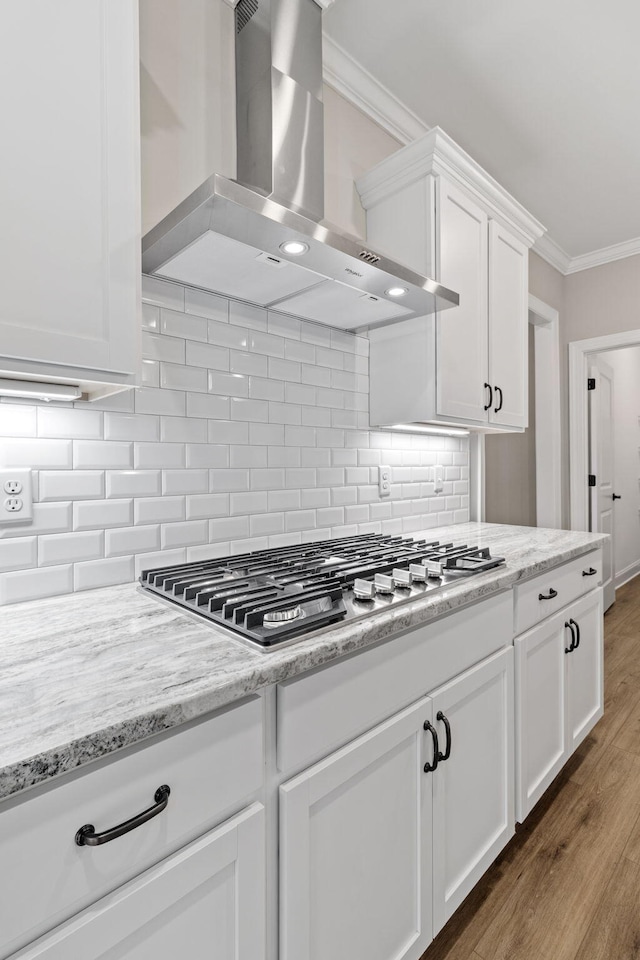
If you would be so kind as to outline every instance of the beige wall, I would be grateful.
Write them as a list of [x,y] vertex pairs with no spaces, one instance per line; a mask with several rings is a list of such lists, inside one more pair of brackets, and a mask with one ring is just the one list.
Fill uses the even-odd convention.
[[[143,233],[147,232],[212,173],[235,177],[234,40],[234,18],[232,9],[222,0],[140,0],[142,159],[142,187]],[[325,218],[350,233],[365,236],[365,216],[353,181],[365,171],[399,148],[398,142],[330,88],[325,87]]]

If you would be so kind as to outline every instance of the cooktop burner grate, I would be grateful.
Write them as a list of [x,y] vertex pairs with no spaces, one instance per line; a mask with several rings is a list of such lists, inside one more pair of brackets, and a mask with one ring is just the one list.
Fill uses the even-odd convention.
[[142,589],[224,628],[262,649],[271,649],[345,619],[356,619],[376,613],[392,604],[405,602],[466,576],[470,576],[504,563],[504,559],[491,557],[489,549],[394,536],[371,534],[256,552],[147,570],[139,577]]

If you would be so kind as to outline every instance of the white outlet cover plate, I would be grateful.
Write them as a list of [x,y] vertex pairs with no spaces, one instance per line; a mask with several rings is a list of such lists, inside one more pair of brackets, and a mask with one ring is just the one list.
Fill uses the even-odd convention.
[[[0,468],[0,526],[29,523],[33,521],[32,472],[29,468]],[[18,511],[9,506],[11,502],[17,500],[21,501],[22,505]]]

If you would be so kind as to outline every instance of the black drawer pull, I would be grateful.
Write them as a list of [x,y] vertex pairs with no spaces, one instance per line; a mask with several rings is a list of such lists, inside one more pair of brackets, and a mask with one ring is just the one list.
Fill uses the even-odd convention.
[[580,628],[578,624],[575,620],[570,618],[569,623],[575,628],[576,634],[575,649],[579,646],[580,642]]
[[488,403],[484,407],[484,411],[488,411],[493,404],[493,390],[490,384],[486,383],[484,385],[485,389],[488,389],[489,393],[489,399]]
[[565,648],[565,654],[569,654],[575,649],[576,645],[576,638],[574,632],[573,625],[573,621],[568,621],[570,622],[565,622],[565,629],[569,629],[571,633],[571,642],[568,648]]
[[156,791],[154,797],[154,805],[126,821],[101,833],[96,833],[94,825],[90,824],[85,825],[78,830],[75,836],[75,843],[80,846],[84,845],[97,846],[111,841],[133,830],[161,813],[167,806],[171,788],[167,785],[162,785]]
[[558,595],[557,591],[550,587],[549,593],[547,595],[540,593],[538,597],[539,601],[544,600],[548,600],[556,598]]
[[448,760],[450,756],[452,743],[450,722],[442,711],[438,711],[436,717],[437,721],[444,723],[446,734],[446,739],[445,752],[438,752],[438,761],[442,762]]
[[425,763],[424,768],[424,773],[433,772],[437,768],[439,759],[439,748],[437,732],[433,726],[429,721],[425,721],[423,728],[426,732],[430,732],[433,740],[433,759],[432,763]]
[[582,571],[582,576],[585,577],[589,576],[589,577],[597,574],[597,570],[595,568],[591,567],[586,571]]
[[494,413],[498,413],[501,411],[503,404],[503,394],[502,389],[498,386],[495,387],[495,392],[499,394],[499,402],[494,411]]

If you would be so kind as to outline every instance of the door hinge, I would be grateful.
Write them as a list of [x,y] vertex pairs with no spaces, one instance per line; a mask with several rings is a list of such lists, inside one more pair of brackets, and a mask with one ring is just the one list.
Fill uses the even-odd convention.
[[596,485],[596,476],[594,475],[589,475],[588,478],[588,483],[589,487],[595,487]]
[[587,387],[588,391],[595,390],[596,388],[596,382],[595,378],[588,378],[587,383]]

